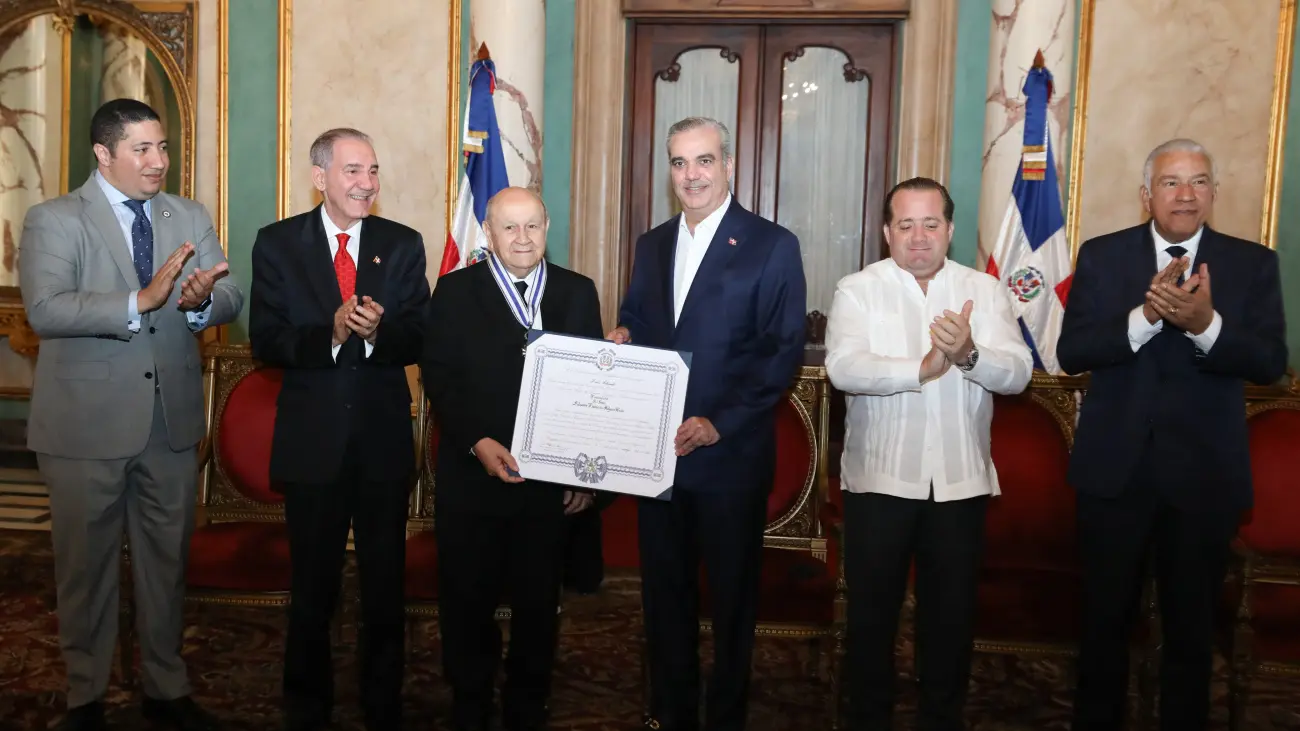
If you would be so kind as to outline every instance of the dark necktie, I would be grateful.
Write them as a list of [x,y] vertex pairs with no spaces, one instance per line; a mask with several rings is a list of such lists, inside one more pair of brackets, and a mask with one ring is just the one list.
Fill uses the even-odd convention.
[[527,305],[526,292],[528,285],[526,281],[515,281],[513,284],[515,288],[518,292],[522,301]]
[[[1165,251],[1174,259],[1180,259],[1186,255],[1187,249],[1180,245],[1173,245],[1166,248]],[[1180,274],[1177,284],[1181,287],[1185,282],[1185,274]]]
[[154,265],[153,253],[154,247],[153,231],[151,223],[145,212],[145,201],[127,199],[124,203],[134,213],[135,217],[131,227],[131,241],[133,253],[133,263],[141,288],[147,287],[152,280]]

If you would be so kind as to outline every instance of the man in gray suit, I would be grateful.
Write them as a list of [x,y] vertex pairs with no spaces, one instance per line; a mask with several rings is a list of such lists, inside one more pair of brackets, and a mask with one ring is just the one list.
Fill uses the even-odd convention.
[[120,99],[105,103],[93,116],[90,133],[98,168],[81,188],[28,210],[19,250],[21,289],[29,323],[42,340],[35,373],[27,439],[50,493],[60,641],[68,673],[68,712],[60,729],[106,729],[101,698],[107,687],[117,630],[119,560],[124,523],[130,544],[141,650],[145,718],[158,727],[184,730],[216,728],[215,720],[193,702],[181,652],[184,579],[197,487],[196,447],[205,431],[200,353],[195,333],[234,320],[244,297],[227,274],[227,263],[206,210],[194,201],[161,192],[169,163],[165,133],[154,110],[139,101]]

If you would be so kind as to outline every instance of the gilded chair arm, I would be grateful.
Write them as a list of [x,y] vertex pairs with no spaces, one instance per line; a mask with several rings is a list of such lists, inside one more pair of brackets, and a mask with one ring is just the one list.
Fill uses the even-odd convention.
[[841,506],[833,500],[825,500],[821,506],[821,517],[823,526],[827,528],[830,539],[836,542],[837,548],[837,594],[846,590],[844,569],[845,547],[844,537],[845,533],[844,519]]
[[205,434],[198,447],[197,464],[198,471],[201,471],[205,469],[212,456],[212,441],[209,435]]

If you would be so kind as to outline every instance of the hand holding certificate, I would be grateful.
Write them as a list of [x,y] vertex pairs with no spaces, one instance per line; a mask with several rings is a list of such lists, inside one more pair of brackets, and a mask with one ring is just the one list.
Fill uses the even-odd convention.
[[523,478],[662,499],[670,498],[677,458],[675,440],[682,421],[689,370],[689,354],[544,332],[534,336],[527,348],[512,449]]

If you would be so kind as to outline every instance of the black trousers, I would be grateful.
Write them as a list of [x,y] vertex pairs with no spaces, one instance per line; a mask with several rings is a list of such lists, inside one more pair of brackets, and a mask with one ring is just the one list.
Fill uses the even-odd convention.
[[745,726],[760,578],[762,538],[766,515],[767,491],[750,489],[721,492],[692,492],[676,489],[670,501],[639,500],[638,527],[651,699],[651,714],[666,731],[692,731],[699,727],[700,683],[698,644],[700,614],[699,567],[702,558],[709,586],[714,634],[714,665],[708,688],[705,728],[711,731],[739,731]]
[[496,675],[502,650],[502,636],[494,615],[499,604],[508,603],[511,609],[509,649],[505,664],[506,680],[502,696],[503,727],[509,731],[544,728],[558,638],[560,598],[567,524],[558,501],[554,515],[519,510],[502,516],[436,505],[436,536],[439,559],[439,606],[445,676],[453,692],[453,728],[457,731],[487,731],[491,719]]
[[360,699],[368,729],[397,729],[401,722],[401,696],[404,668],[404,559],[409,480],[374,482],[362,478],[360,449],[350,445],[338,482],[331,484],[294,484],[283,487],[292,565],[291,597],[283,678],[287,721],[291,728],[315,728],[329,721],[334,696],[330,625],[338,600],[349,527],[353,530],[360,585],[362,623],[358,650]]
[[846,525],[845,569],[848,585],[848,650],[846,678],[850,696],[849,728],[853,731],[884,731],[891,728],[894,701],[896,633],[913,557],[916,565],[916,651],[920,693],[917,728],[923,731],[950,731],[964,728],[963,713],[972,659],[978,573],[983,551],[987,496],[944,502],[900,498],[880,493],[843,493]]
[[593,504],[585,510],[567,518],[563,582],[565,588],[584,595],[594,594],[601,588],[604,578],[601,511],[598,504]]
[[1163,642],[1160,661],[1160,728],[1166,731],[1194,731],[1207,728],[1215,609],[1222,590],[1230,547],[1240,515],[1237,510],[1188,510],[1175,507],[1158,486],[1158,471],[1142,467],[1133,483],[1115,498],[1103,498],[1081,493],[1076,499],[1084,597],[1083,622],[1073,723],[1074,731],[1103,731],[1123,729],[1126,717],[1130,640],[1150,551],[1154,549],[1154,568]]

